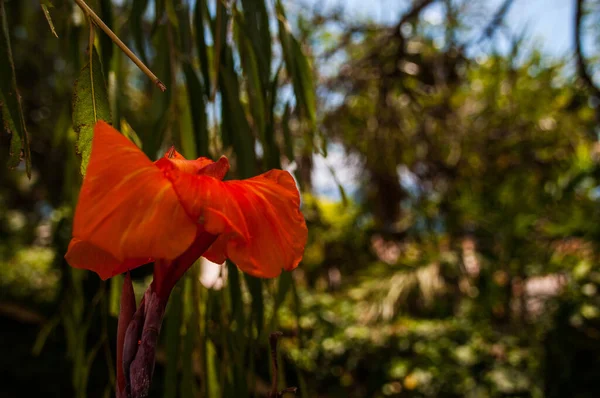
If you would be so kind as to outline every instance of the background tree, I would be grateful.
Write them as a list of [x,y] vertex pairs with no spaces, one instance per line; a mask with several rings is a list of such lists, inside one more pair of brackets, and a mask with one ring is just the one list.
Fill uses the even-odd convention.
[[[152,396],[265,397],[270,389],[268,332],[283,331],[278,372],[280,388],[296,384],[302,397],[548,396],[596,397],[600,327],[598,255],[598,166],[595,29],[597,1],[574,1],[576,38],[571,59],[554,59],[536,48],[525,34],[509,30],[504,20],[519,2],[428,0],[405,2],[405,11],[389,24],[349,19],[342,8],[331,11],[297,2],[238,1],[95,1],[87,2],[168,88],[164,94],[97,28],[93,40],[102,67],[113,124],[153,158],[173,143],[186,157],[229,155],[236,177],[248,177],[272,167],[293,167],[304,196],[302,208],[309,224],[309,242],[300,268],[272,283],[242,276],[232,263],[220,268],[195,266],[173,293],[159,349]],[[119,279],[103,284],[93,275],[68,268],[62,259],[70,234],[72,210],[81,181],[72,110],[74,84],[89,61],[90,29],[84,13],[71,0],[44,2],[58,37],[47,26],[44,10],[37,1],[0,1],[4,8],[24,120],[30,138],[32,179],[27,180],[25,162],[15,170],[0,167],[0,351],[0,371],[8,377],[0,387],[1,396],[46,395],[106,396],[111,395]],[[313,193],[314,155],[341,148],[358,171],[356,191],[342,191],[339,204]],[[137,294],[144,291],[152,266],[133,272]],[[10,135],[1,134],[0,164],[9,162]],[[444,17],[435,24],[423,16],[434,7]],[[217,277],[207,278],[208,270],[217,269]]]

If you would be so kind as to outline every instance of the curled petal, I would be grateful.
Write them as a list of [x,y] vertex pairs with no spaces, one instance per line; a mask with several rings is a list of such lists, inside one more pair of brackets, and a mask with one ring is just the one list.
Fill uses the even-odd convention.
[[248,180],[223,182],[207,176],[186,174],[174,170],[168,174],[186,210],[208,233],[220,235],[204,256],[215,262],[221,262],[228,257],[243,271],[254,276],[269,278],[279,275],[282,269],[293,270],[301,260],[307,237],[307,228],[299,207],[300,201],[299,194],[294,181],[289,172],[274,170]]
[[215,162],[208,158],[204,157],[197,158],[196,160],[187,160],[180,154],[172,148],[160,159],[155,162],[156,166],[163,170],[177,169],[178,171],[190,174],[197,174],[210,176],[222,180],[228,172],[230,167],[228,159],[223,155],[217,162]]
[[69,244],[67,253],[65,257],[68,263],[73,267],[91,270],[95,272],[104,280],[116,275],[138,267],[152,261],[150,257],[142,258],[130,258],[124,261],[120,261],[103,249],[99,248],[88,242],[73,238]]
[[[122,263],[131,258],[151,258],[174,259],[186,250],[194,240],[196,232],[195,222],[188,216],[180,203],[172,185],[160,169],[149,160],[136,146],[106,123],[101,121],[95,125],[91,156],[75,213],[73,232],[74,237],[108,253],[118,261]],[[119,271],[108,267],[102,270],[99,264],[87,266],[83,263],[77,263],[82,267],[94,270],[104,277],[112,276]]]

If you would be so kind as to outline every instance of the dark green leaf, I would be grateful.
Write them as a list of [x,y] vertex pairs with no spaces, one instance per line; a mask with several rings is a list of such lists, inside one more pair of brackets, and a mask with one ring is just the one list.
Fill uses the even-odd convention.
[[194,298],[192,284],[198,283],[199,275],[198,270],[199,266],[195,265],[188,272],[186,276],[185,300],[186,308],[186,318],[185,320],[186,330],[181,354],[182,370],[181,391],[180,396],[184,398],[192,398],[198,396],[194,372],[193,361],[194,348],[198,335],[198,304]]
[[180,286],[176,286],[171,295],[169,301],[169,306],[167,316],[165,322],[165,331],[166,351],[167,363],[165,377],[164,398],[170,398],[177,397],[177,372],[179,356],[180,330],[182,321],[183,303],[182,290]]
[[94,126],[98,120],[103,120],[111,123],[111,118],[106,85],[102,71],[102,67],[97,53],[94,48],[92,51],[92,59],[81,70],[78,78],[75,83],[73,94],[73,127],[77,135],[76,146],[76,151],[81,157],[81,172],[84,176],[89,160],[93,135],[93,130]]
[[142,61],[147,65],[148,61],[145,50],[144,36],[143,21],[143,16],[148,5],[148,0],[133,0],[132,7],[129,19],[129,25],[131,26],[131,30],[136,48]]
[[17,166],[20,162],[22,157],[24,158],[27,175],[31,178],[31,158],[29,146],[29,140],[22,109],[20,96],[18,91],[9,35],[8,25],[4,5],[4,1],[0,0],[0,92],[0,119],[6,132],[11,135],[8,166],[12,168]]
[[252,300],[251,304],[252,314],[252,318],[257,331],[257,336],[260,336],[264,322],[264,304],[262,288],[262,280],[258,278],[251,276],[247,274],[244,274],[247,285],[251,295]]
[[256,167],[256,163],[254,147],[254,140],[247,120],[245,115],[245,111],[241,103],[239,85],[236,73],[233,68],[230,53],[229,56],[229,61],[226,65],[222,63],[219,76],[219,82],[223,96],[222,99],[222,123],[223,145],[229,144],[233,146],[237,162],[237,171],[240,178],[247,178],[255,175]]
[[201,83],[196,73],[188,63],[184,63],[182,67],[186,81],[188,100],[191,113],[194,137],[197,152],[196,156],[209,156],[209,137],[206,110],[206,102]]
[[246,25],[241,13],[236,13],[235,18],[237,30],[237,37],[242,66],[248,86],[249,102],[250,110],[264,148],[265,119],[267,115],[263,88],[263,84],[261,83],[259,62],[250,39],[250,30]]
[[[113,43],[109,36],[105,34],[100,34],[98,38],[100,42],[100,52],[101,60],[104,70],[105,77],[107,80],[110,69],[112,56],[113,56]],[[113,10],[111,0],[99,0],[99,6],[100,16],[104,23],[112,30],[113,28]]]
[[282,272],[279,278],[278,285],[277,293],[275,297],[273,308],[273,313],[272,318],[270,323],[271,329],[275,329],[277,320],[277,313],[280,307],[284,301],[287,294],[290,290],[293,280],[292,276],[290,272]]
[[266,90],[269,84],[272,58],[272,40],[269,27],[269,17],[266,5],[266,1],[246,0],[242,0],[242,4],[246,26],[245,30],[253,51],[256,55],[260,80],[261,85],[265,91],[262,96],[266,97]]
[[194,24],[196,39],[197,50],[200,63],[200,67],[204,84],[204,90],[207,98],[210,97],[211,89],[210,85],[209,64],[207,47],[206,43],[204,22],[205,18],[205,0],[197,0],[194,12]]

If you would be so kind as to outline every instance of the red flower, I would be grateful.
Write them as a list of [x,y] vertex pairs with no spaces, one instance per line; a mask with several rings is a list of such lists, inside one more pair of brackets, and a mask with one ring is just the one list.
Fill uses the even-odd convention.
[[155,261],[155,283],[160,278],[174,279],[173,284],[200,255],[220,264],[228,257],[243,271],[258,277],[270,278],[279,275],[282,269],[293,270],[301,260],[307,237],[307,227],[299,209],[300,199],[294,180],[288,172],[274,169],[256,177],[240,181],[222,181],[229,168],[228,159],[222,156],[216,163],[204,157],[188,161],[172,149],[164,157],[153,163],[135,145],[105,122],[100,121],[95,125],[91,156],[75,213],[72,239],[65,257],[71,266],[95,271],[103,280],[149,262]]

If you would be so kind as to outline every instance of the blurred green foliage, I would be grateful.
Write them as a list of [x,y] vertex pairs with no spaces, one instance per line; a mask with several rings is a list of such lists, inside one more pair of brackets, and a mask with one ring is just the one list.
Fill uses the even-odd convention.
[[[242,275],[232,263],[219,268],[219,278],[205,279],[206,264],[197,264],[175,289],[166,315],[151,396],[234,397],[266,396],[271,378],[267,337],[271,331],[282,330],[279,387],[298,386],[300,397],[599,397],[600,347],[599,192],[598,98],[573,72],[568,60],[556,60],[530,47],[526,38],[496,36],[502,8],[483,19],[479,10],[487,1],[419,1],[392,26],[345,20],[341,14],[322,14],[279,1],[89,0],[89,4],[168,87],[162,94],[98,28],[94,40],[107,87],[112,123],[153,158],[173,143],[186,157],[227,155],[233,163],[232,177],[245,178],[275,166],[293,168],[303,194],[302,209],[309,226],[309,242],[299,269],[266,282]],[[4,7],[24,120],[31,141],[32,179],[27,179],[24,164],[15,170],[0,166],[0,350],[1,396],[16,397],[31,395],[104,397],[113,394],[115,337],[121,277],[103,283],[92,273],[69,268],[63,259],[70,236],[71,215],[81,181],[80,159],[76,154],[77,101],[73,109],[74,83],[89,60],[89,30],[84,14],[70,0],[36,1],[0,1]],[[344,164],[329,167],[342,199],[335,203],[313,191],[314,158],[331,148],[342,148],[355,173],[356,189],[345,190],[337,176]],[[133,271],[137,301],[149,282],[151,265]],[[9,163],[10,135],[0,133],[0,165]],[[423,18],[423,10],[432,5],[441,7],[443,20],[435,24]],[[597,20],[597,1],[589,1],[584,23]],[[593,40],[600,32],[592,27],[586,32]],[[595,54],[587,54],[592,71]],[[58,39],[48,25],[48,12]]]

